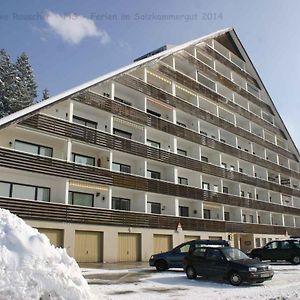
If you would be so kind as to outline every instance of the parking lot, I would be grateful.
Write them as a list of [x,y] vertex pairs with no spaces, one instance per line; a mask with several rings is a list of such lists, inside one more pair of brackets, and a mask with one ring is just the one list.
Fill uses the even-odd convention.
[[232,299],[266,299],[271,300],[296,299],[300,298],[300,266],[282,263],[272,263],[275,273],[273,279],[262,284],[252,285],[245,284],[238,287],[234,287],[222,281],[215,281],[199,277],[195,280],[188,280],[184,272],[180,270],[172,269],[165,272],[158,272],[153,268],[149,268],[146,264],[142,264],[130,266],[121,264],[107,265],[96,268],[82,268],[82,272],[88,281],[96,299],[199,299],[211,299],[215,300]]

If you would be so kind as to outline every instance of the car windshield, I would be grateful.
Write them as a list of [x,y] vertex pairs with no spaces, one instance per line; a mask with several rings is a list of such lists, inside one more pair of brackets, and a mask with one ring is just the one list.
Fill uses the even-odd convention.
[[249,257],[244,253],[240,250],[236,248],[224,248],[222,251],[227,260],[232,261],[232,260],[249,259]]

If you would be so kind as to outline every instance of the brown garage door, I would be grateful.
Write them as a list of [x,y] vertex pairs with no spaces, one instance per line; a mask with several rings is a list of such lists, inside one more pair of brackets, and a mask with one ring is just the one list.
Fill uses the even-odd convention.
[[185,235],[184,237],[184,241],[187,242],[192,240],[196,240],[200,239],[200,236],[189,235]]
[[77,262],[82,263],[88,263],[92,262],[95,263],[102,262],[103,256],[103,235],[101,232],[85,231],[75,231],[75,258]]
[[168,235],[154,234],[153,237],[153,253],[159,253],[167,251],[171,249],[172,247],[172,235]]
[[140,261],[141,259],[141,235],[139,234],[125,233],[119,233],[118,236],[118,261],[121,262],[129,262]]
[[39,232],[45,234],[48,238],[51,244],[52,244],[56,247],[63,247],[63,230],[57,229],[39,228],[37,228]]

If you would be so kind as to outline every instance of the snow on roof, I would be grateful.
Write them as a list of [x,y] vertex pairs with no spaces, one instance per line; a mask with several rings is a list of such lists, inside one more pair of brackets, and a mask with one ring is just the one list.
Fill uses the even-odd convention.
[[16,122],[20,119],[30,114],[43,108],[53,104],[58,101],[70,96],[78,92],[115,76],[149,62],[157,59],[162,58],[187,47],[191,45],[196,44],[209,38],[212,38],[230,31],[234,29],[230,27],[196,39],[174,47],[166,50],[157,54],[133,63],[106,74],[68,90],[57,95],[23,109],[0,119],[0,128],[4,127],[12,123]]

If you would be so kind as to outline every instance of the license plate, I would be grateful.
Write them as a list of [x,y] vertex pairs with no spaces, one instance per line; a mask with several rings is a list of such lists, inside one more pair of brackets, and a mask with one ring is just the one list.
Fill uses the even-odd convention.
[[268,274],[261,274],[260,276],[261,278],[265,278],[271,276]]

